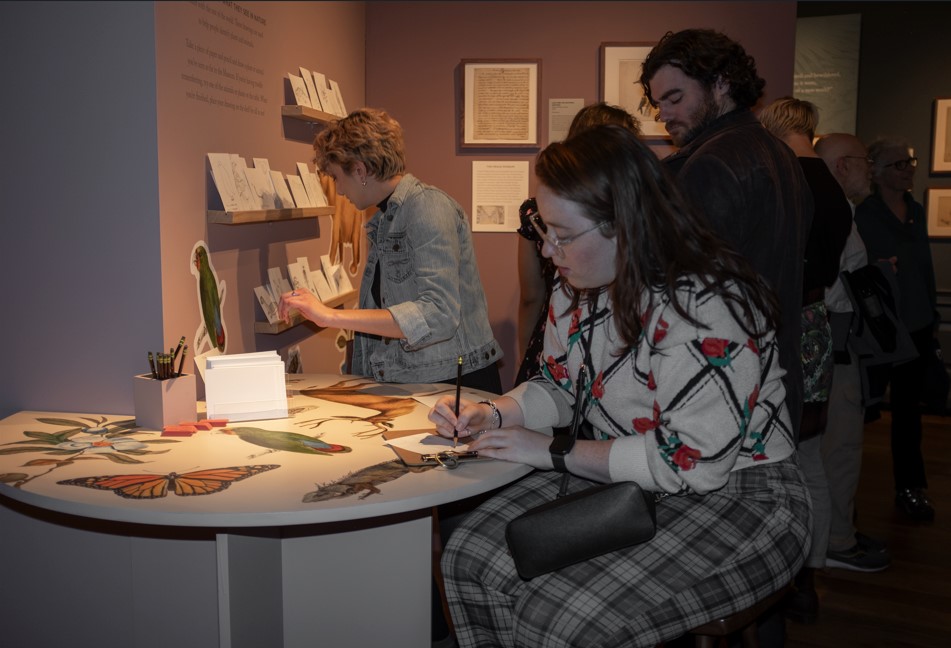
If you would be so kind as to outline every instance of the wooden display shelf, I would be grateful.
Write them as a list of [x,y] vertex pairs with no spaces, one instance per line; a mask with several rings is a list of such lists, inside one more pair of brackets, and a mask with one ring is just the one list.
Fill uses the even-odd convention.
[[[254,324],[254,331],[258,334],[277,334],[283,332],[308,320],[298,313],[292,317],[290,322],[279,321],[275,323],[256,321]],[[357,296],[357,290],[352,290],[336,296],[328,301],[324,302],[327,306],[335,308],[339,307],[349,300]]]
[[292,105],[285,105],[281,107],[282,116],[308,122],[325,123],[329,123],[341,119],[336,115],[304,106]]
[[282,209],[252,210],[231,212],[216,210],[207,210],[208,223],[231,225],[312,218],[334,214],[336,209],[332,206],[317,207]]

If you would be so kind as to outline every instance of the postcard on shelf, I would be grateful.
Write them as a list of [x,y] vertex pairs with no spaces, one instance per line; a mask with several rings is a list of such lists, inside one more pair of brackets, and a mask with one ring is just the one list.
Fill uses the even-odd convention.
[[254,292],[269,324],[276,324],[280,319],[278,313],[278,307],[272,298],[268,289],[263,286],[254,287]]
[[320,270],[311,271],[311,279],[315,287],[315,293],[322,302],[326,302],[334,298],[335,294],[331,289],[325,277],[324,273]]
[[320,182],[316,174],[310,171],[306,163],[297,163],[298,172],[312,206],[317,207],[323,207],[328,205],[327,199],[320,184]]
[[226,418],[233,422],[277,418],[285,418],[287,414],[287,398],[284,363],[276,351],[215,356],[207,359],[205,371],[205,386],[208,418]]
[[339,115],[339,109],[336,103],[335,98],[327,82],[325,75],[314,71],[313,76],[314,83],[316,87],[316,91],[324,111],[334,115]]
[[306,286],[312,293],[316,294],[316,288],[313,283],[311,276],[311,269],[309,265],[309,261],[306,256],[304,257],[298,257],[297,262],[301,268],[306,281]]
[[276,197],[275,204],[280,203],[277,208],[284,209],[291,209],[296,206],[295,202],[283,173],[279,171],[271,171],[270,174]]
[[243,208],[234,179],[234,173],[232,169],[232,163],[231,154],[223,153],[208,153],[207,157],[214,182],[220,197],[224,211],[230,212],[239,211]]
[[321,261],[321,267],[326,278],[328,284],[335,295],[340,293],[335,274],[334,276],[333,266],[329,255],[321,255],[320,259]]
[[283,275],[280,267],[268,268],[269,283],[273,295],[279,300],[281,295],[292,290],[291,286],[287,279]]
[[348,274],[340,264],[334,266],[339,290],[340,294],[344,294],[354,290]]
[[309,290],[309,281],[300,263],[296,262],[287,264],[288,273],[292,289],[304,288]]
[[348,114],[344,103],[339,85],[336,81],[329,79],[328,80],[338,108],[340,112],[336,113],[341,117],[344,117]]
[[257,204],[257,199],[248,183],[246,171],[248,167],[245,159],[239,155],[234,153],[230,155],[234,182],[241,205],[241,210],[256,210],[261,208]]
[[311,203],[301,178],[297,175],[287,174],[286,179],[297,207],[303,208],[314,207]]
[[266,169],[257,167],[245,167],[245,174],[256,209],[276,209],[276,205],[275,194],[272,181]]
[[289,80],[294,94],[296,105],[307,107],[313,107],[309,97],[309,92],[303,77],[288,73]]
[[320,104],[318,98],[318,94],[315,86],[313,77],[310,71],[303,67],[299,67],[300,71],[309,95],[311,107],[318,107]]

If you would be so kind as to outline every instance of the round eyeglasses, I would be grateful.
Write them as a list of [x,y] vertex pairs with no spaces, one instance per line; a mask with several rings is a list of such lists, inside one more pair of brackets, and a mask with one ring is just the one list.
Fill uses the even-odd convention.
[[908,158],[899,160],[883,165],[883,168],[894,166],[895,169],[899,171],[903,171],[909,167],[913,168],[917,168],[918,158],[916,157],[910,157]]
[[539,211],[529,215],[530,222],[542,241],[549,243],[560,257],[564,257],[565,253],[564,248],[574,242],[585,234],[601,227],[600,223],[592,226],[575,235],[563,238],[559,238],[547,232],[547,227],[540,217]]

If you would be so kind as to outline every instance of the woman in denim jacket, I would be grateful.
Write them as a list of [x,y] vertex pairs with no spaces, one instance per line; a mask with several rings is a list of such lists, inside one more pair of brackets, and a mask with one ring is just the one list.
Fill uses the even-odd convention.
[[364,108],[322,129],[314,142],[317,166],[334,179],[338,194],[346,195],[360,210],[376,205],[377,211],[366,224],[369,248],[357,309],[333,309],[301,288],[281,296],[281,314],[285,317],[294,308],[319,326],[355,330],[352,372],[383,382],[455,382],[460,357],[462,361],[463,385],[500,394],[501,384],[496,363],[503,355],[488,322],[487,307],[465,213],[458,203],[441,190],[423,183],[405,171],[404,141],[401,126],[383,110]]

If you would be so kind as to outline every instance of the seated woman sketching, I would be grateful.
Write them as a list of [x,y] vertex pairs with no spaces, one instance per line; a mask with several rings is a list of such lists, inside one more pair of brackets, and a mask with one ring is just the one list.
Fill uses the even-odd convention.
[[[655,646],[710,620],[743,609],[787,584],[805,560],[811,522],[809,498],[796,463],[775,336],[778,313],[774,296],[742,258],[720,242],[690,209],[653,153],[633,133],[616,126],[598,126],[565,142],[549,145],[536,159],[538,217],[533,221],[544,241],[543,252],[559,268],[545,335],[543,372],[489,404],[462,401],[456,418],[452,396],[441,399],[429,414],[441,436],[474,433],[470,448],[484,456],[532,465],[539,470],[485,502],[466,518],[447,543],[442,566],[459,646]],[[647,491],[669,495],[657,503],[657,531],[654,539],[525,581],[518,576],[504,538],[506,523],[531,508],[555,499],[562,471],[571,472],[570,493],[603,482],[634,481]],[[573,412],[576,379],[583,363],[588,378],[582,412],[593,437],[578,440],[565,455],[550,452],[551,437],[534,429],[568,426]]]

